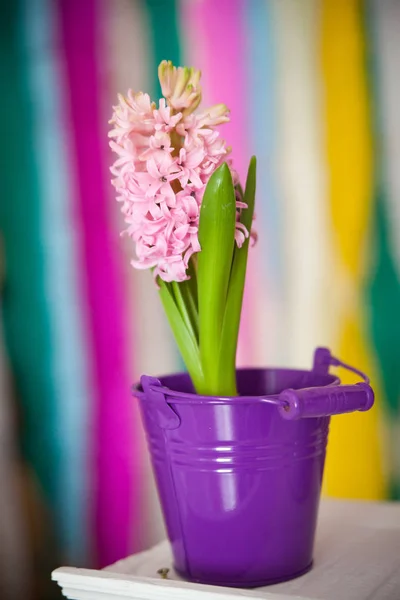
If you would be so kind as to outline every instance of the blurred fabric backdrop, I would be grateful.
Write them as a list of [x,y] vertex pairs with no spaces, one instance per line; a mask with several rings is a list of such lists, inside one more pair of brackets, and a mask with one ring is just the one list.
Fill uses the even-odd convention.
[[240,339],[239,364],[310,366],[314,347],[326,344],[342,359],[371,374],[376,391],[376,407],[369,413],[333,418],[324,485],[325,495],[366,499],[400,498],[400,228],[400,0],[18,0],[2,2],[0,27],[1,193],[0,226],[1,243],[0,494],[0,598],[52,598],[57,592],[49,583],[50,569],[61,564],[101,567],[152,544],[164,535],[137,409],[130,395],[130,386],[142,373],[159,374],[183,368],[165,321],[151,274],[131,269],[132,246],[118,235],[123,226],[110,182],[107,129],[117,92],[145,90],[158,98],[157,65],[164,58],[203,69],[204,105],[225,101],[231,109],[231,122],[220,131],[233,147],[234,163],[243,177],[251,154],[258,156],[257,245],[251,252]]

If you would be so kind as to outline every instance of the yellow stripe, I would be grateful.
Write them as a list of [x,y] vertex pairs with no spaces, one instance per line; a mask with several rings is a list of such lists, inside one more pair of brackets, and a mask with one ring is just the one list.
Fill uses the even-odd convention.
[[372,375],[374,388],[377,393],[377,405],[371,412],[332,418],[324,488],[328,495],[344,497],[378,499],[386,496],[386,479],[383,468],[382,442],[380,438],[381,396],[371,352],[365,330],[361,290],[366,264],[366,254],[373,196],[373,159],[365,60],[365,42],[362,24],[362,5],[358,0],[322,0],[322,65],[325,102],[326,146],[328,166],[328,188],[333,228],[333,242],[336,254],[336,262],[332,277],[332,294],[336,296],[335,314],[326,317],[335,319],[338,325],[335,351],[339,357]]

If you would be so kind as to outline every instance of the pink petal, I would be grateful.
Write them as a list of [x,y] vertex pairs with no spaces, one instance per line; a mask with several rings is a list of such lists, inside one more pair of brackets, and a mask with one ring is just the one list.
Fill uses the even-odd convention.
[[192,169],[190,169],[189,176],[190,181],[192,185],[196,188],[201,188],[203,185],[203,183],[199,175],[196,170]]
[[235,240],[238,247],[239,248],[241,248],[245,240],[245,236],[244,235],[240,230],[236,229],[235,232]]
[[185,224],[175,229],[175,235],[179,240],[183,240],[187,234],[189,229],[189,225],[187,224]]
[[189,195],[186,199],[185,204],[186,212],[188,217],[190,218],[194,218],[198,216],[199,212],[199,208],[195,199],[195,198]]
[[205,157],[206,153],[203,147],[199,146],[187,153],[186,157],[185,166],[191,169],[198,167]]
[[160,179],[161,173],[154,159],[153,155],[147,160],[146,164],[148,172],[151,176],[152,177],[156,179]]
[[242,231],[246,238],[249,236],[249,233],[245,225],[240,222],[236,222],[235,227],[240,230]]
[[191,235],[191,243],[193,250],[193,252],[199,252],[201,251],[201,247],[198,239],[197,232],[196,235]]

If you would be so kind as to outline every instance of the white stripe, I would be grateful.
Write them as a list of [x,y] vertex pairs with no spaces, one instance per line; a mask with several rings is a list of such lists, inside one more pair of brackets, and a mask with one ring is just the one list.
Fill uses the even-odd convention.
[[275,19],[278,63],[278,133],[278,157],[281,197],[283,208],[285,287],[286,294],[285,319],[282,329],[287,345],[286,364],[308,366],[315,346],[328,344],[332,337],[332,315],[329,304],[330,290],[332,282],[330,245],[328,239],[330,233],[322,129],[320,76],[318,63],[319,51],[319,17],[317,0],[273,0],[272,5]]

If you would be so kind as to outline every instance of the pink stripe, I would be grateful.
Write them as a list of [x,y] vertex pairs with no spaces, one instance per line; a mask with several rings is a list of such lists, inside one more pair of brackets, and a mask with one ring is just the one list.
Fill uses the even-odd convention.
[[[188,2],[181,0],[182,29],[189,38],[185,44],[190,62],[196,67],[201,69],[204,101],[205,105],[223,102],[229,106],[231,122],[221,127],[221,134],[232,147],[232,157],[242,183],[244,183],[250,158],[248,146],[248,131],[246,113],[246,82],[244,12],[244,0],[208,0],[200,2]],[[252,275],[253,269],[250,263],[247,273],[247,282],[243,305],[238,354],[238,364],[251,363],[254,357],[253,347],[251,297],[250,291],[253,286],[251,282],[256,281]]]
[[231,122],[221,127],[221,132],[233,149],[232,157],[242,179],[246,174],[248,158],[246,127],[246,102],[245,97],[246,81],[244,57],[245,51],[244,27],[241,18],[244,13],[243,0],[219,0],[217,4],[214,0],[204,0],[200,2],[184,3],[187,7],[184,14],[197,18],[198,37],[203,40],[200,57],[205,100],[211,104],[224,102],[229,106],[231,113]]
[[128,379],[124,363],[126,354],[123,321],[123,293],[108,214],[106,174],[107,139],[103,132],[100,95],[104,93],[97,76],[105,66],[103,61],[96,62],[98,49],[102,47],[100,16],[96,10],[99,4],[93,0],[60,0],[61,27],[66,63],[67,88],[70,92],[70,115],[73,128],[71,135],[72,153],[75,159],[77,191],[76,195],[78,220],[81,224],[81,238],[84,260],[82,268],[87,300],[88,319],[90,324],[93,356],[93,377],[97,385],[96,404],[93,408],[95,425],[93,433],[95,506],[93,512],[96,531],[98,563],[100,567],[126,556],[128,552],[128,540],[133,501],[131,484],[133,464],[132,413]]

